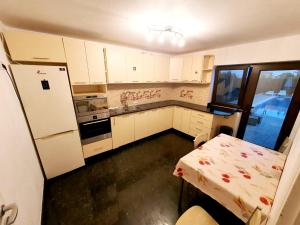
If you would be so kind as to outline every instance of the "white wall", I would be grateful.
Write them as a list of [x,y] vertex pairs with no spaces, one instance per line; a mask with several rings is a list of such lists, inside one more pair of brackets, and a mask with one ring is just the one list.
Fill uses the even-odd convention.
[[[24,116],[10,81],[7,75],[1,65],[0,72],[0,144],[0,195],[6,204],[14,202],[18,205],[19,211],[17,219],[14,225],[37,225],[41,224],[41,215],[43,194],[44,180],[30,135]],[[4,53],[2,45],[0,40],[0,62],[8,63]],[[1,30],[1,21],[0,23],[0,32]]]
[[215,65],[241,64],[252,63],[272,62],[300,60],[300,35],[294,35],[296,36],[291,36],[280,38],[250,43],[232,46],[221,48],[203,51],[198,53],[205,54],[215,54]]

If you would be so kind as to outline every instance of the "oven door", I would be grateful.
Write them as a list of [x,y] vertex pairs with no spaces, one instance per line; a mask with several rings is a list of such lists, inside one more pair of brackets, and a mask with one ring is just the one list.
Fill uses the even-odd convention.
[[111,127],[110,118],[105,118],[107,119],[103,119],[85,122],[79,123],[80,137],[81,135],[82,144],[86,144],[112,137],[111,136]]

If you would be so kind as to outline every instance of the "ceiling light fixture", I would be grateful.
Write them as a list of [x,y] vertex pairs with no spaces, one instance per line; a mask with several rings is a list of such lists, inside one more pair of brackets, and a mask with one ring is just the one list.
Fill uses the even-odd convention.
[[167,37],[169,39],[171,44],[176,45],[179,47],[183,47],[185,44],[185,40],[183,34],[179,31],[175,29],[171,26],[162,27],[156,26],[149,26],[148,29],[148,31],[146,35],[146,40],[149,42],[153,41],[153,40],[156,36],[158,43],[162,44],[166,41]]

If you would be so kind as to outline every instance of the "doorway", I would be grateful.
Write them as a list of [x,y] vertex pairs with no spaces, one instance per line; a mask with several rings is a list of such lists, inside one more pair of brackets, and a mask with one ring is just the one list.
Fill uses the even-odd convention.
[[[221,66],[216,68],[215,82],[212,103],[218,105],[237,108],[242,111],[242,115],[237,137],[258,145],[271,149],[277,150],[291,131],[299,111],[300,105],[300,82],[298,82],[300,77],[300,62],[290,62],[288,63],[257,64],[249,65],[227,66]],[[234,101],[232,97],[233,86],[236,100]]]

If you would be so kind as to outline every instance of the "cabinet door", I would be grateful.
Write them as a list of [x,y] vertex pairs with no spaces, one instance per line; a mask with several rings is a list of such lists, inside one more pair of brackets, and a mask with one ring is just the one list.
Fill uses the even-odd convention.
[[87,61],[88,65],[88,72],[91,85],[92,84],[105,84],[106,82],[105,67],[103,49],[103,45],[100,44],[95,42],[86,41],[85,44]]
[[143,60],[143,66],[142,64],[143,70],[142,79],[140,79],[144,82],[154,82],[155,77],[154,70],[154,61],[155,59],[153,54],[149,53],[144,53],[142,58]]
[[108,82],[111,83],[124,83],[128,82],[125,66],[125,54],[124,50],[115,48],[107,48],[106,50],[107,68]]
[[181,131],[187,134],[189,133],[190,125],[191,110],[187,109],[184,108],[182,114],[182,118]]
[[192,55],[188,55],[183,57],[183,64],[182,81],[185,82],[190,82],[192,79],[192,67],[193,59]]
[[158,111],[158,115],[159,119],[158,124],[159,128],[159,132],[172,128],[173,118],[173,107],[163,107],[165,108],[160,108]]
[[142,66],[143,62],[143,54],[137,51],[128,51],[126,55],[126,71],[128,78],[128,82],[132,83],[136,83],[143,82],[143,70]]
[[173,128],[177,130],[180,130],[181,131],[182,120],[183,110],[182,108],[176,106],[174,109],[173,124]]
[[150,135],[151,132],[149,128],[149,123],[150,125],[151,121],[149,121],[150,115],[149,117],[150,111],[144,111],[142,112],[136,113],[134,114],[135,120],[134,124],[135,128],[135,140],[138,140],[146,137]]
[[63,44],[62,37],[51,35],[29,32],[13,31],[4,32],[4,36],[12,60],[15,61],[43,62],[50,62],[65,63],[66,61],[64,48]]
[[170,60],[170,72],[169,77],[170,81],[174,82],[178,82],[181,81],[182,75],[183,59],[182,57],[171,57]]
[[170,61],[170,57],[165,55],[155,55],[155,63],[154,78],[154,82],[168,82],[169,78],[169,73]]
[[113,144],[113,148],[116,148],[123,145],[130,143],[134,141],[134,114],[127,114],[129,115],[125,115],[113,117],[111,119],[112,132]]
[[87,61],[84,42],[85,41],[77,39],[69,38],[63,38],[66,55],[69,74],[71,82],[73,85],[80,84],[89,84],[89,79]]
[[203,60],[203,56],[199,55],[194,55],[193,58],[192,70],[191,75],[191,81],[194,82],[201,82],[202,70]]

